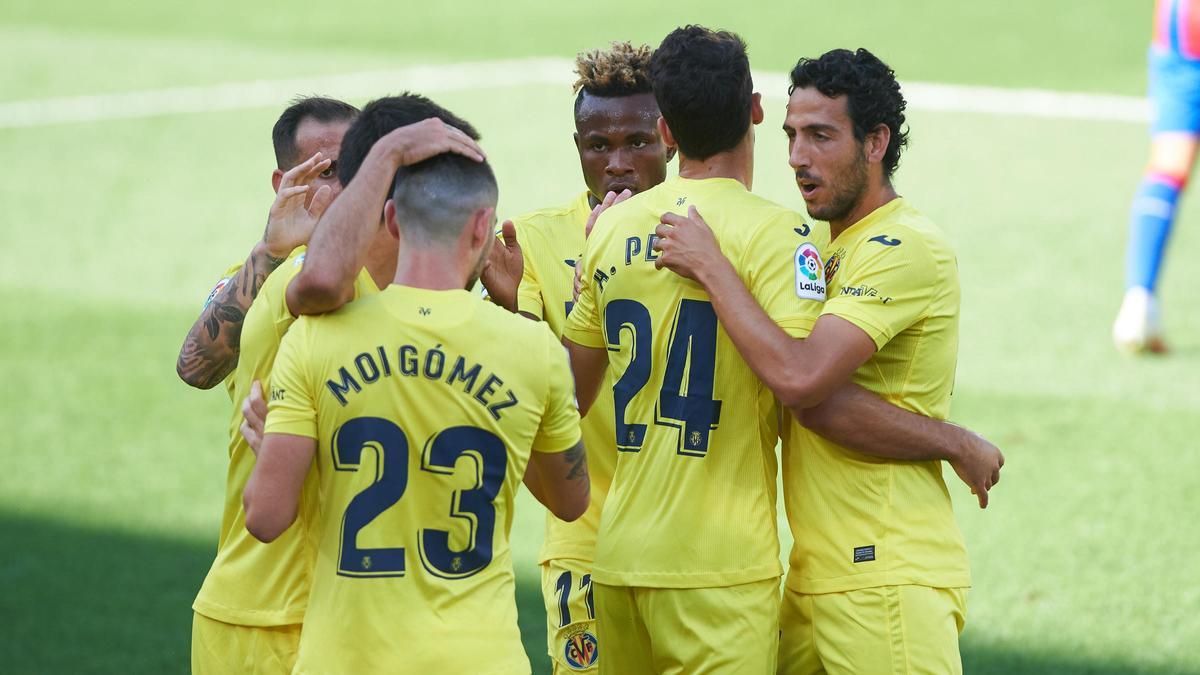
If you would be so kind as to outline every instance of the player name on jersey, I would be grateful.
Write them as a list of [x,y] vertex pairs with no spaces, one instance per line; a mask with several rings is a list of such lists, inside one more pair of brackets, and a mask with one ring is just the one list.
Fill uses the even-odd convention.
[[[516,406],[520,401],[512,389],[503,389],[504,379],[485,369],[483,365],[461,355],[446,354],[441,344],[423,350],[415,345],[405,344],[390,350],[382,345],[360,352],[350,364],[341,366],[334,375],[325,380],[325,386],[343,407],[347,405],[348,397],[363,391],[363,387],[394,376],[405,377],[421,377],[428,380],[440,381],[470,397],[486,409],[494,419],[500,420],[505,409]],[[286,397],[286,392],[279,389],[272,389],[271,400],[281,400]]]

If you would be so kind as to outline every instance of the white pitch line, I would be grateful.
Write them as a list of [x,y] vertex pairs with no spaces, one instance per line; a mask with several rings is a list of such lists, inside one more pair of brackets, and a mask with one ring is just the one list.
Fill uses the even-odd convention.
[[[571,86],[573,62],[563,58],[527,58],[452,64],[420,65],[396,69],[313,77],[226,83],[109,94],[41,99],[0,103],[0,129],[90,122],[280,106],[297,94],[320,94],[349,99],[371,97],[408,90],[425,93],[527,85]],[[902,83],[909,109],[1064,119],[1145,123],[1150,119],[1150,104],[1143,97],[913,82]],[[783,73],[755,73],[756,88],[772,99],[785,97],[789,77]]]

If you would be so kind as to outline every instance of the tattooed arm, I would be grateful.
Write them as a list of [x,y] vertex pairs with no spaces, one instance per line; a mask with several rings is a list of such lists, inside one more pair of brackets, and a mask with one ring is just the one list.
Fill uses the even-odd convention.
[[213,388],[236,368],[240,352],[240,334],[246,313],[268,275],[285,260],[295,248],[307,242],[316,223],[332,198],[331,188],[322,185],[307,201],[312,182],[332,164],[319,153],[283,174],[262,240],[255,245],[243,266],[208,302],[186,337],[177,360],[177,373],[186,384],[202,389]]
[[286,258],[272,256],[261,241],[256,245],[245,263],[231,279],[219,289],[205,307],[187,335],[177,360],[177,373],[184,382],[196,388],[209,389],[221,382],[237,365],[240,352],[240,335],[245,314],[266,278]]
[[587,510],[590,498],[590,487],[585,446],[581,440],[565,452],[553,453],[532,452],[525,477],[525,483],[535,497],[560,519],[569,522],[577,519]]

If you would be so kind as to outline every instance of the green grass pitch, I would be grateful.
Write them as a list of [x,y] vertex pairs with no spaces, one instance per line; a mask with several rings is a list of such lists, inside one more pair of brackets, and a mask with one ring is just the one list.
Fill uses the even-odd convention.
[[[8,167],[0,183],[0,304],[6,316],[0,334],[0,463],[0,671],[11,673],[186,673],[192,600],[214,553],[223,484],[229,403],[221,392],[197,393],[175,379],[177,348],[217,274],[245,254],[261,231],[271,199],[269,130],[284,101],[276,105],[228,111],[0,129],[0,152]],[[956,480],[951,487],[975,573],[963,646],[967,673],[1200,673],[1200,298],[1200,268],[1188,263],[1200,250],[1200,208],[1187,197],[1162,289],[1173,356],[1158,360],[1126,360],[1113,351],[1107,332],[1121,295],[1125,217],[1145,153],[1144,125],[912,110],[912,143],[898,175],[899,190],[946,229],[957,248],[963,284],[962,342],[952,418],[998,441],[1009,460],[989,510],[980,512]],[[169,3],[0,0],[0,106],[13,101],[377,70],[417,64],[534,56],[568,57],[613,39],[656,40],[680,23],[697,22],[738,30],[748,40],[755,68],[779,72],[832,46],[869,46],[895,67],[903,80],[1142,94],[1150,9],[1130,3],[923,0],[911,2],[635,3],[458,2],[415,8],[357,0],[308,6],[279,3]],[[500,179],[504,215],[562,202],[581,189],[571,143],[571,95],[565,85],[480,86],[433,96],[480,127]],[[541,508],[523,495],[512,534],[523,635],[537,673],[547,669],[535,555],[541,539]],[[785,164],[781,92],[767,92],[767,121],[759,130],[756,191],[800,210],[803,205]],[[381,84],[380,95],[405,89],[399,81]]]

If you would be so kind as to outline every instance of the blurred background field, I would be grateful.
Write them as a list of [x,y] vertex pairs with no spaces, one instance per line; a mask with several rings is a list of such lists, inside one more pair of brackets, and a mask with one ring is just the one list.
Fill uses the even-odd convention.
[[[1150,3],[1014,0],[1003,4],[952,1],[717,3],[708,0],[671,5],[617,0],[603,4],[468,1],[417,6],[347,0],[319,5],[0,0],[0,155],[9,162],[0,184],[0,671],[8,673],[177,673],[187,671],[191,602],[216,549],[230,401],[220,391],[198,392],[179,382],[174,373],[175,353],[214,280],[231,262],[243,259],[261,231],[272,198],[270,128],[289,94],[394,94],[413,85],[379,76],[376,89],[339,76],[421,65],[529,57],[571,58],[578,51],[629,38],[654,44],[671,28],[692,21],[735,30],[748,41],[754,67],[766,73],[785,73],[799,56],[865,45],[893,65],[902,80],[1141,96]],[[1186,197],[1162,292],[1173,349],[1167,359],[1130,360],[1117,355],[1108,339],[1121,288],[1127,207],[1147,151],[1145,124],[1029,115],[910,110],[911,142],[898,175],[899,191],[941,224],[956,244],[963,283],[962,341],[952,417],[997,441],[1008,463],[985,512],[956,481],[951,487],[970,551],[975,581],[963,643],[967,673],[1200,673],[1200,205]],[[571,79],[566,61],[559,81],[485,79],[441,88],[436,100],[473,121],[499,173],[503,215],[564,202],[583,189],[571,141]],[[297,90],[269,103],[230,104],[227,110],[16,126],[10,113],[17,102],[317,76],[334,77],[324,91]],[[512,536],[525,643],[537,673],[546,671],[536,557],[541,538],[541,507],[521,500]],[[791,179],[781,125],[785,91],[766,90],[767,122],[759,128],[755,191],[802,211],[803,203]]]

